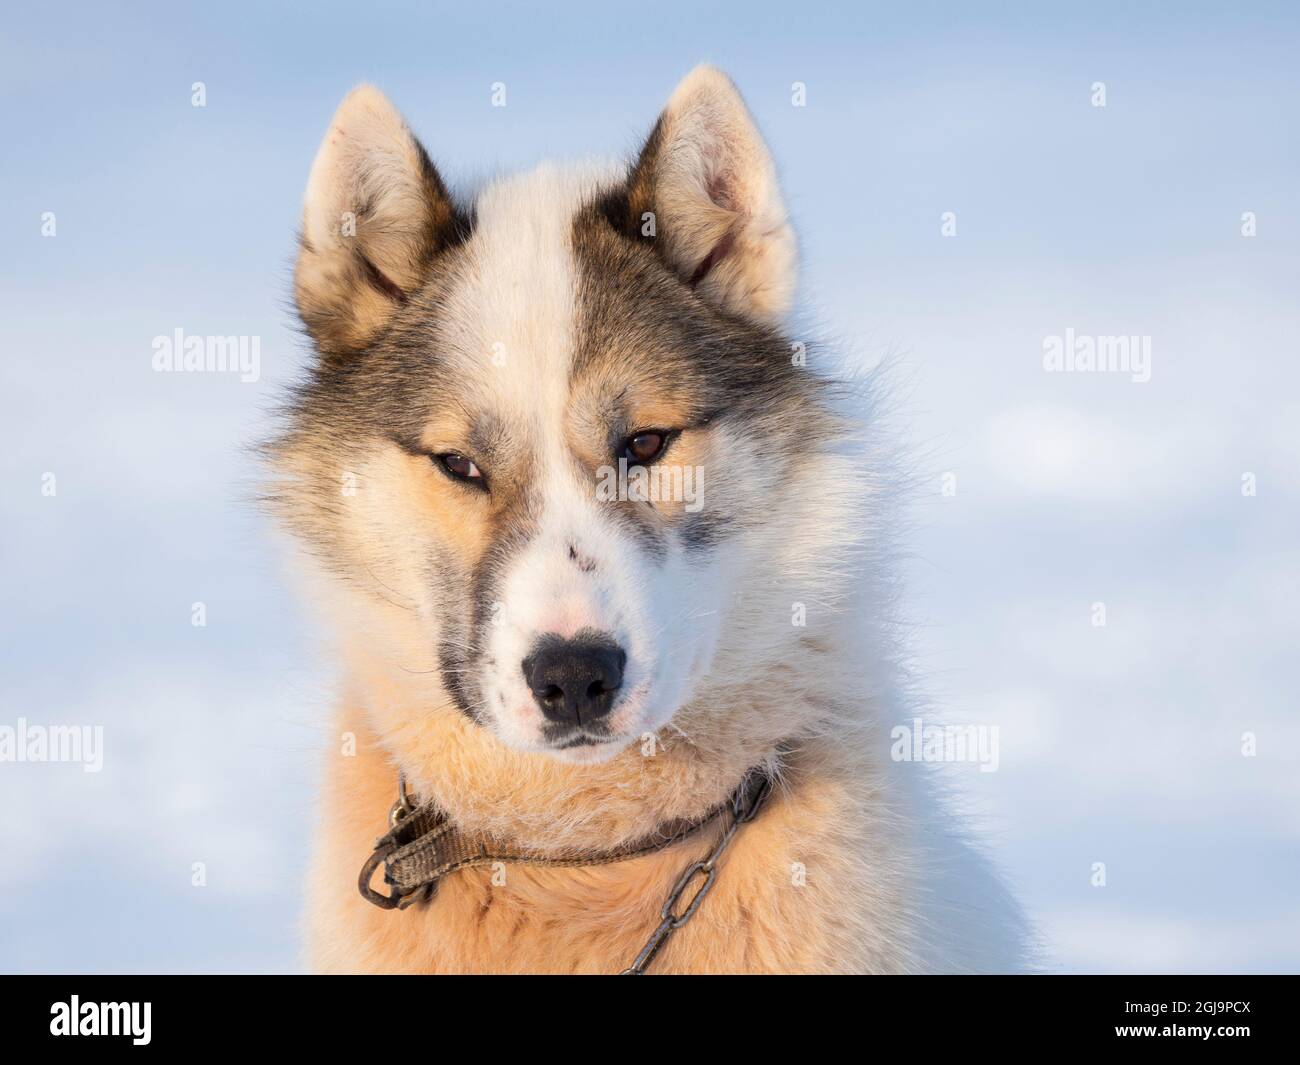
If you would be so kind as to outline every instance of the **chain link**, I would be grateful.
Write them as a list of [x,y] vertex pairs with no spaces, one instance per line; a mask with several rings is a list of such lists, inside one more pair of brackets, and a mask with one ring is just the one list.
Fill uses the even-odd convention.
[[[687,866],[680,875],[661,910],[661,921],[630,966],[619,975],[644,975],[649,965],[672,934],[686,924],[695,914],[715,882],[719,861],[734,838],[740,826],[753,819],[771,792],[772,780],[768,776],[751,802],[738,793],[726,816],[724,829],[718,840],[706,857]],[[679,914],[678,909],[683,896],[692,883],[702,877],[702,881],[684,909]]]

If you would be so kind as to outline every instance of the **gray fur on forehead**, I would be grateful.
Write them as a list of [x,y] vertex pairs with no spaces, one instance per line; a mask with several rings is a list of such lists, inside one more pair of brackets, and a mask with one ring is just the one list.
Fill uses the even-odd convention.
[[664,262],[653,237],[642,236],[630,183],[611,190],[578,212],[573,223],[573,245],[578,274],[577,324],[572,372],[575,377],[603,372],[616,377],[620,366],[632,367],[652,384],[657,380],[680,387],[687,383],[697,415],[757,417],[782,411],[808,419],[807,430],[817,429],[825,385],[813,372],[793,364],[791,340],[776,329],[715,306],[702,298]]

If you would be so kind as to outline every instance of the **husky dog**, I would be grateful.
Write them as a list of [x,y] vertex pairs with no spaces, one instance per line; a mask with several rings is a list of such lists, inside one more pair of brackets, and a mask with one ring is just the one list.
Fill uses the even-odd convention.
[[372,86],[355,89],[336,112],[309,176],[295,280],[296,305],[318,355],[273,447],[269,498],[305,547],[318,599],[335,633],[343,687],[335,728],[356,747],[330,757],[310,889],[309,960],[317,971],[619,973],[642,950],[681,871],[717,842],[708,831],[626,860],[573,868],[507,863],[448,874],[431,899],[400,910],[378,910],[357,893],[357,872],[385,830],[400,773],[420,801],[435,800],[451,824],[537,856],[608,851],[719,806],[757,766],[775,781],[765,807],[736,833],[696,914],[662,945],[653,973],[793,973],[1017,970],[1025,965],[1026,931],[1015,903],[938,802],[927,768],[890,759],[890,725],[911,718],[895,645],[887,520],[894,493],[866,394],[837,387],[785,327],[796,291],[796,246],[770,154],[734,84],[718,70],[700,66],[680,83],[631,166],[545,166],[488,184],[469,204],[459,202],[395,108]]

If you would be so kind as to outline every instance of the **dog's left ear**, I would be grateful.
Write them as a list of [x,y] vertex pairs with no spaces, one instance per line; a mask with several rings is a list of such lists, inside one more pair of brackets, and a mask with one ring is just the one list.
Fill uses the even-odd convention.
[[788,222],[771,156],[737,88],[722,71],[704,64],[687,75],[673,93],[633,169],[628,188],[628,232],[653,243],[668,265],[703,297],[726,310],[766,324],[776,324],[790,310],[796,285],[797,257],[795,237]]

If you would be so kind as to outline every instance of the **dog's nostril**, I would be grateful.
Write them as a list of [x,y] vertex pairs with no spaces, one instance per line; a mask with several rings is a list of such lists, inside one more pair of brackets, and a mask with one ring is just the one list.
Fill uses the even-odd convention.
[[627,654],[607,636],[591,632],[583,632],[570,641],[553,634],[542,637],[522,664],[524,677],[544,715],[550,720],[571,725],[589,723],[610,713],[622,680]]

